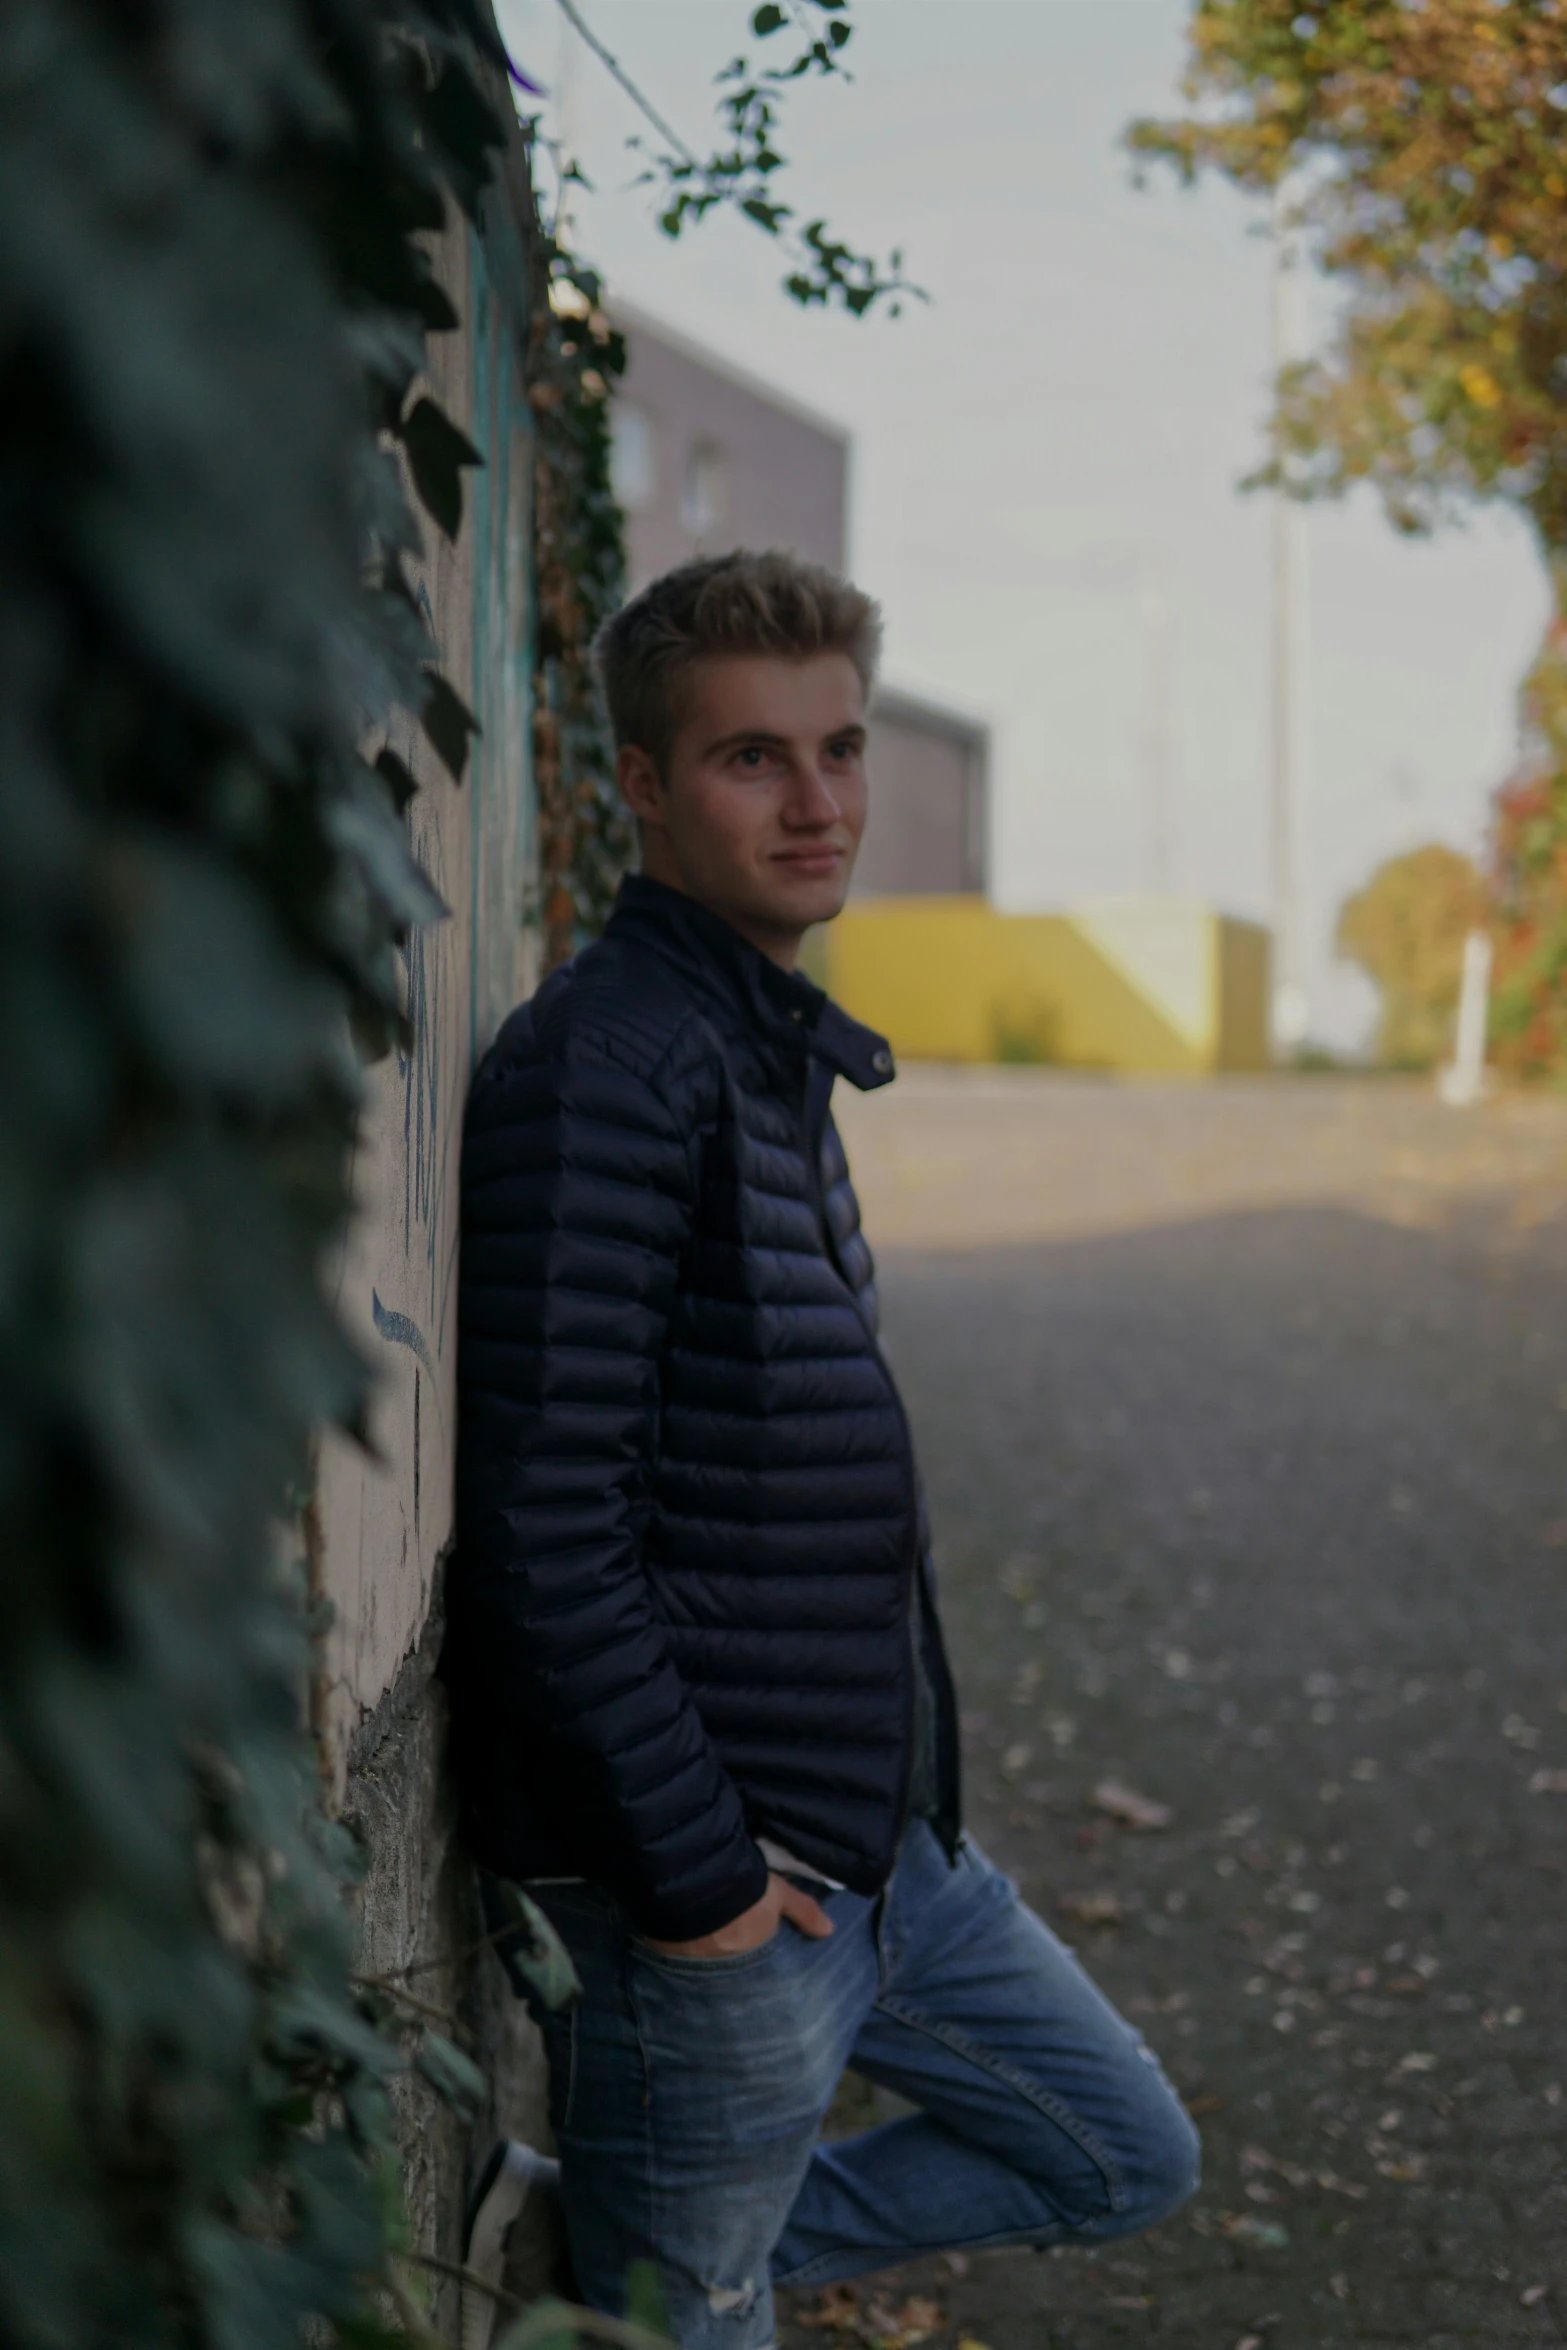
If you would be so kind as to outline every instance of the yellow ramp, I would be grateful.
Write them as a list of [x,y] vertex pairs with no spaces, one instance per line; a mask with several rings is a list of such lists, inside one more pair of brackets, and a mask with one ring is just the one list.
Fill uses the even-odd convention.
[[978,896],[859,899],[812,940],[809,965],[848,1012],[884,1033],[904,1058],[969,1062],[1030,1062],[1143,1074],[1196,1075],[1217,1067],[1264,1066],[1266,1044],[1266,939],[1260,958],[1237,933],[1251,931],[1199,908],[1167,905],[1089,908],[1075,915],[1008,916]]

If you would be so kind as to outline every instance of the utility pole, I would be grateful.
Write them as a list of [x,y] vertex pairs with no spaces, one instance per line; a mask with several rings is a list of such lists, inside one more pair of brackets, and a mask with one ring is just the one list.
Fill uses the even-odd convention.
[[1172,776],[1174,753],[1171,696],[1170,602],[1160,556],[1144,549],[1140,567],[1140,600],[1144,643],[1144,681],[1141,759],[1143,793],[1143,881],[1148,895],[1168,895],[1172,882]]
[[[1286,1056],[1305,1042],[1310,1024],[1305,868],[1307,555],[1306,520],[1303,508],[1280,487],[1272,495],[1272,652],[1270,774],[1270,853],[1274,968],[1272,1022],[1275,1055]],[[1272,351],[1275,374],[1307,356],[1305,255],[1294,217],[1290,181],[1284,180],[1275,189],[1273,214]]]

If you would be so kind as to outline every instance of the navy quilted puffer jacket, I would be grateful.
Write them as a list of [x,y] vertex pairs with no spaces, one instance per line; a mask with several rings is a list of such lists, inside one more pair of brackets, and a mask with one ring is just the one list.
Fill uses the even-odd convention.
[[904,1825],[912,1763],[916,1638],[937,1717],[937,1830],[954,1845],[958,1806],[954,1703],[935,1615],[918,1483],[905,1414],[877,1343],[873,1269],[828,1100],[837,1074],[866,1089],[891,1078],[891,1053],[800,975],[786,975],[705,909],[656,882],[628,880],[605,934],[508,1020],[475,1077],[468,1111],[462,1173],[457,1540],[448,1586],[447,1678],[465,1838],[478,1859],[509,1877],[586,1875],[609,1888],[651,1936],[686,1940],[716,1929],[761,1896],[767,1876],[759,1835],[862,1893],[885,1882]]

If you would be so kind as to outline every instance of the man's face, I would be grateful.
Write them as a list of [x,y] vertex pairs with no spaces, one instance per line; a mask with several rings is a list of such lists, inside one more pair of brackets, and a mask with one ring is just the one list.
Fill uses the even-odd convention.
[[841,911],[866,817],[864,693],[849,657],[829,652],[800,660],[760,656],[724,656],[698,662],[685,681],[684,713],[663,779],[645,752],[629,747],[619,753],[621,791],[642,825],[644,871],[705,905],[775,960],[790,968],[803,931]]

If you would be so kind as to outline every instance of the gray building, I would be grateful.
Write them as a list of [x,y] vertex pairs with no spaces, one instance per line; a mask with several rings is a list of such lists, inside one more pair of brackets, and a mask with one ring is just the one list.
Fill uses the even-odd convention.
[[984,894],[987,880],[988,729],[942,706],[891,688],[879,688],[874,701],[869,731],[870,815],[854,878],[854,895]]
[[837,570],[844,568],[849,433],[624,304],[615,304],[614,320],[626,335],[629,364],[615,401],[613,465],[615,491],[626,515],[628,560],[633,589],[693,556],[737,547],[785,546]]
[[[696,555],[741,546],[785,546],[841,572],[847,568],[847,485],[852,442],[844,429],[623,302],[613,314],[627,340],[628,366],[615,403],[613,465],[616,492],[625,514],[631,588]],[[870,727],[871,816],[856,875],[856,895],[981,893],[986,883],[987,729],[930,700],[887,687],[876,695]]]

